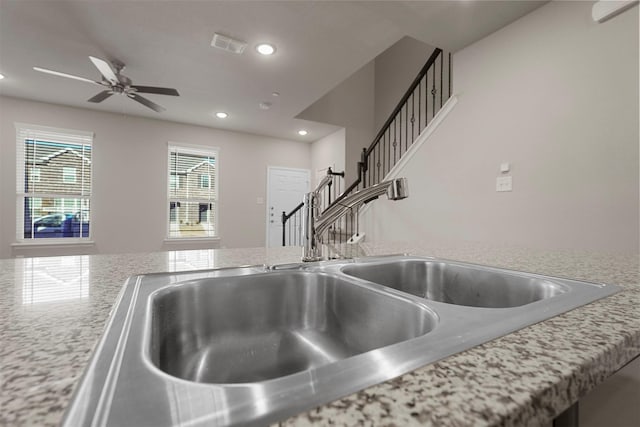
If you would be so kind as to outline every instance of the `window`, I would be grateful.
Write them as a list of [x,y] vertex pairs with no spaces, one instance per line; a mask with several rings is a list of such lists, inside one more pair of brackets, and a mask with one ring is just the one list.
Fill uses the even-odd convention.
[[75,184],[76,182],[76,168],[72,167],[63,167],[62,170],[62,179],[63,183],[68,184]]
[[207,189],[209,188],[210,184],[210,175],[208,174],[201,174],[200,177],[200,188]]
[[218,201],[217,192],[218,151],[214,148],[198,147],[189,147],[169,145],[168,188],[168,205],[169,209],[168,222],[168,238],[204,238],[217,236],[217,205]]
[[16,127],[17,153],[17,178],[16,182],[17,208],[17,218],[16,235],[18,241],[28,241],[51,238],[88,239],[91,195],[92,145],[93,134],[88,132],[59,129],[18,123]]

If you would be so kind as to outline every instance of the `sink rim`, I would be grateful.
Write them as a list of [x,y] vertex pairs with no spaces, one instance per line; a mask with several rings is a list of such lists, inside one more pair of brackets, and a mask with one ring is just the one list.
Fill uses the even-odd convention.
[[[132,328],[144,328],[149,299],[139,297],[140,287],[166,286],[192,278],[208,278],[248,271],[244,268],[135,276],[128,279],[120,294],[112,311],[104,333],[94,351],[72,398],[63,420],[63,426],[122,424],[143,412],[153,426],[171,425],[172,419],[166,412],[169,404],[178,405],[181,422],[188,422],[192,425],[227,425],[234,422],[249,425],[264,425],[301,412],[410,372],[439,360],[620,291],[621,287],[521,272],[522,274],[548,278],[575,286],[581,292],[571,292],[541,301],[550,303],[545,311],[529,309],[538,306],[539,301],[528,305],[505,309],[467,307],[427,300],[381,285],[384,294],[400,294],[405,298],[421,300],[439,316],[440,320],[431,332],[413,339],[357,355],[328,365],[263,382],[222,385],[192,382],[169,375],[156,368],[137,351],[131,336]],[[346,261],[300,264],[296,269],[330,273],[344,263],[369,262],[393,257],[369,257]],[[386,371],[372,374],[368,364],[358,363],[368,359],[373,365],[377,358],[388,362],[399,356],[398,364],[388,363]],[[440,261],[519,273],[515,271],[429,257],[405,257]],[[147,392],[136,394],[135,401],[117,391],[127,390],[131,383]],[[255,267],[253,273],[292,268],[275,266],[271,268]],[[180,405],[180,396],[189,395],[189,404]],[[146,306],[143,313],[134,313],[139,304]],[[511,324],[505,327],[505,315],[510,316]],[[362,286],[373,288],[375,284],[368,282]],[[212,411],[223,404],[228,405],[218,411]],[[344,369],[331,371],[338,364]],[[350,276],[349,281],[361,280]],[[475,327],[470,333],[469,324]]]

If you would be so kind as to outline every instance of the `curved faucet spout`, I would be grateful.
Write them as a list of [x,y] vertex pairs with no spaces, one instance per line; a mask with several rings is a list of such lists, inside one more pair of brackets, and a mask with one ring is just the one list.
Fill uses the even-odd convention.
[[343,216],[352,209],[358,209],[363,204],[376,199],[380,196],[385,194],[389,200],[400,200],[408,197],[408,188],[406,178],[398,178],[387,181],[385,181],[364,189],[357,192],[332,205],[321,214],[316,217],[314,214],[314,209],[317,202],[316,195],[314,192],[306,194],[304,198],[303,215],[303,261],[317,261],[321,259],[319,244],[319,238],[328,227]]

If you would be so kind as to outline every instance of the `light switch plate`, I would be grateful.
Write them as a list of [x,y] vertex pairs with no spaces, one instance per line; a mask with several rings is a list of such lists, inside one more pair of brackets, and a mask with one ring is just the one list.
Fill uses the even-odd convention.
[[502,176],[496,178],[496,191],[499,192],[507,192],[512,191],[512,176]]
[[256,202],[259,206],[260,205],[264,204],[264,198],[262,197],[257,197]]

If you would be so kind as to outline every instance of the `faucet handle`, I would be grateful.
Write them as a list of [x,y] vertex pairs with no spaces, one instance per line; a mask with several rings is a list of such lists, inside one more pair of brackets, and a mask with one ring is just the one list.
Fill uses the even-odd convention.
[[408,182],[406,178],[395,178],[392,182],[387,191],[387,196],[389,200],[401,200],[408,197]]

